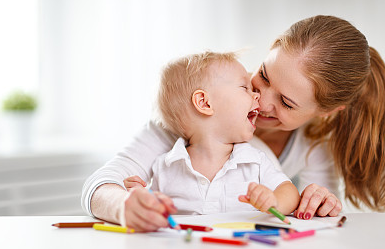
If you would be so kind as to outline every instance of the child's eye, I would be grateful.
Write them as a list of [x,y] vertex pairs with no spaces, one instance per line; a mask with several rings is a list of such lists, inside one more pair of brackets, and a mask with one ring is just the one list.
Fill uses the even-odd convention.
[[287,109],[291,110],[293,107],[287,104],[281,96],[281,102],[282,106],[286,108]]
[[246,86],[242,86],[242,88],[244,88],[246,90],[250,89]]

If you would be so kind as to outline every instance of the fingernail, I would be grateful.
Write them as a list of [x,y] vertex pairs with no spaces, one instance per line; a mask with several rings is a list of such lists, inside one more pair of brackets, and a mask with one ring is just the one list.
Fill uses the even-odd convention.
[[311,218],[311,214],[310,213],[306,213],[305,215],[305,219],[308,220]]
[[300,219],[303,219],[303,213],[301,211],[298,216]]

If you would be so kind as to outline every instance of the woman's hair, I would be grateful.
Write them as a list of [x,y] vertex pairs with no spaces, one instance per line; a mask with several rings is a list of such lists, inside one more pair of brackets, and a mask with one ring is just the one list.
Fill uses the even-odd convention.
[[385,65],[378,52],[369,46],[365,36],[347,21],[331,16],[315,16],[298,22],[291,26],[289,30],[276,40],[272,47],[280,47],[289,53],[297,55],[301,60],[303,73],[314,84],[315,98],[320,109],[326,111],[331,111],[340,106],[346,105],[345,109],[337,112],[323,119],[319,118],[308,125],[305,132],[306,136],[314,140],[314,146],[323,141],[327,141],[333,154],[336,168],[343,177],[345,184],[345,195],[356,207],[360,207],[361,202],[376,211],[385,211]]
[[216,61],[225,62],[232,62],[237,60],[236,53],[231,52],[225,53],[217,53],[208,51],[208,52],[186,56],[171,62],[164,68],[158,92],[157,105],[161,119],[161,124],[167,129],[179,136],[188,139],[187,132],[187,128],[190,122],[190,117],[191,113],[194,109],[192,102],[192,94],[199,89],[204,90],[209,76],[210,76],[208,68]]

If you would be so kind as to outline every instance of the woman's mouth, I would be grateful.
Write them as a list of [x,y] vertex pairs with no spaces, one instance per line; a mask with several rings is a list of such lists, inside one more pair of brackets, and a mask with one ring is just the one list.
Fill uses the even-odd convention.
[[260,114],[259,112],[259,116],[263,117],[264,118],[276,118],[272,116],[271,116],[261,112]]

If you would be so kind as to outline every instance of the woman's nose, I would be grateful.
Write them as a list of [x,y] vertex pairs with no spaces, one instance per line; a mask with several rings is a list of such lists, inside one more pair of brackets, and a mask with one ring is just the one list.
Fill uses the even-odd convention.
[[271,112],[274,108],[274,105],[270,98],[266,95],[264,95],[259,98],[259,103],[261,111],[267,112]]

